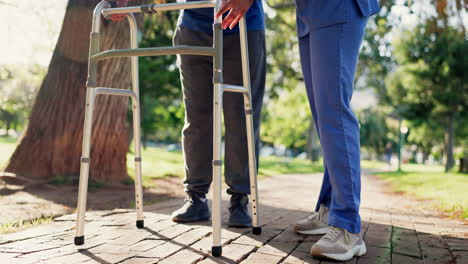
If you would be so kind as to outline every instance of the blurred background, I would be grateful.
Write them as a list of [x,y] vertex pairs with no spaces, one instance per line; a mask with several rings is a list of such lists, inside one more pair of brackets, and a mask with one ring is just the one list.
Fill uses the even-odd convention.
[[[361,126],[361,151],[363,172],[373,174],[389,183],[392,190],[435,201],[433,205],[451,216],[464,219],[468,218],[468,89],[467,1],[461,0],[381,0],[381,12],[370,19],[361,52],[352,104]],[[31,182],[49,185],[75,187],[79,173],[86,73],[91,11],[99,1],[58,0],[36,1],[0,0],[0,57],[0,170],[2,174],[3,190],[0,194],[3,198],[25,189],[25,185]],[[260,173],[263,178],[276,174],[321,172],[322,168],[320,146],[310,113],[301,72],[296,32],[294,1],[268,0],[263,2],[266,14],[268,61],[267,85],[262,116]],[[142,113],[144,175],[146,188],[159,188],[156,179],[183,177],[184,168],[180,142],[184,113],[176,56],[140,57],[140,74]],[[95,114],[91,176],[93,186],[97,189],[115,184],[132,185],[133,175],[132,152],[131,117],[127,100],[102,96]],[[139,43],[141,47],[170,46],[178,15],[175,11],[151,16],[137,16],[140,26]],[[129,88],[129,60],[119,59],[101,64],[99,71],[99,82],[121,88]],[[128,27],[125,21],[120,23],[104,22],[103,48],[128,47]],[[135,0],[132,5],[148,2]]]

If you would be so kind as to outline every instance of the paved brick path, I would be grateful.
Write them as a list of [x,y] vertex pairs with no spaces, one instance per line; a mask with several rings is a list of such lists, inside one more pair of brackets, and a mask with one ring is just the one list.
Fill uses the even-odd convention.
[[[55,219],[54,223],[29,229],[22,232],[6,235],[0,238],[0,263],[196,263],[286,263],[290,264],[311,263],[331,263],[310,258],[309,251],[311,246],[320,236],[304,236],[295,234],[290,227],[292,223],[307,216],[316,198],[320,185],[321,179],[320,175],[279,175],[260,181],[261,214],[264,232],[259,236],[252,235],[249,229],[224,229],[222,233],[223,243],[223,257],[217,259],[210,256],[209,251],[211,247],[211,228],[209,223],[185,224],[175,224],[169,218],[169,214],[183,202],[182,198],[176,197],[169,201],[146,207],[145,221],[146,227],[141,230],[135,229],[135,214],[130,210],[97,211],[88,212],[85,230],[86,242],[84,246],[77,247],[73,244],[75,215],[68,215]],[[388,263],[401,264],[424,263],[468,263],[468,226],[460,222],[437,217],[435,213],[427,210],[427,202],[418,202],[403,196],[387,193],[382,183],[369,176],[364,176],[362,204],[363,232],[369,253],[364,256],[345,263],[373,264]],[[226,199],[223,208],[227,208]],[[225,210],[224,219],[228,218]]]

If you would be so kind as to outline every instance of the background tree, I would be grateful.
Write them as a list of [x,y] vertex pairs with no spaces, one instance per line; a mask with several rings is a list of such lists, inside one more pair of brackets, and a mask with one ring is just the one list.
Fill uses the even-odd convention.
[[388,117],[385,113],[375,108],[368,108],[357,112],[357,116],[359,120],[360,126],[360,135],[361,147],[366,148],[372,153],[374,154],[374,159],[379,159],[384,153],[387,142],[391,141],[388,137],[389,132],[390,128],[388,127],[387,122]]
[[464,33],[454,28],[449,26],[442,30],[432,30],[433,23],[419,26],[414,30],[403,33],[401,38],[397,39],[395,45],[395,56],[400,67],[388,78],[387,83],[392,99],[396,104],[408,106],[402,113],[405,118],[409,120],[426,122],[430,119],[440,121],[439,125],[445,129],[446,172],[454,166],[454,156],[453,151],[456,137],[457,125],[467,122],[468,100],[468,84],[464,72],[468,66],[468,58],[463,54],[468,54],[468,46],[466,45]]
[[[142,116],[143,142],[149,139],[166,142],[180,142],[180,132],[182,128],[184,120],[184,111],[178,67],[176,63],[176,56],[165,55],[167,56],[144,57],[140,58],[140,93],[142,104]],[[144,20],[144,27],[143,36],[140,46],[145,47],[172,46],[172,39],[177,22],[178,12],[165,12],[157,15],[150,16],[146,16]]]
[[[92,12],[99,0],[85,1],[69,0],[66,10],[60,35],[46,76],[38,92],[29,120],[29,124],[20,141],[5,170],[20,175],[33,178],[47,178],[66,175],[78,175],[84,115],[84,108],[86,88],[87,60],[89,45],[89,33],[91,28]],[[126,117],[128,99],[124,98],[105,96],[99,96],[95,110],[92,146],[92,159],[90,175],[97,180],[118,182],[127,177],[126,164],[126,154],[128,147],[128,127]],[[98,81],[100,86],[123,88],[129,88],[130,82],[130,66],[129,59],[117,59],[99,64]],[[101,49],[129,47],[129,31],[126,21],[118,23],[112,23],[106,22],[102,28]],[[140,4],[146,1],[136,0],[129,4]]]

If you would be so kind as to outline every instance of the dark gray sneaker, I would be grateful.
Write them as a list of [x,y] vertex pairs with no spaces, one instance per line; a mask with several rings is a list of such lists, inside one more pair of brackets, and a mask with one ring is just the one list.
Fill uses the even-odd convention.
[[210,219],[210,212],[208,207],[207,200],[204,194],[188,193],[183,206],[179,209],[173,212],[171,216],[173,221],[183,223],[201,221],[205,221]]
[[230,208],[229,206],[230,215],[228,225],[229,227],[233,227],[244,228],[252,226],[252,220],[249,213],[248,206],[248,202],[249,200],[247,195],[243,194],[232,194],[230,201]]

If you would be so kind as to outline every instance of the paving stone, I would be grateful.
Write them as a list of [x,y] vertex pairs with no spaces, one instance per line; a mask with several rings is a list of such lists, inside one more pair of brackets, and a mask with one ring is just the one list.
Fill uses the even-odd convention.
[[443,236],[431,234],[418,234],[419,240],[422,248],[434,247],[435,248],[448,248],[448,246],[447,244],[442,237]]
[[194,228],[195,227],[189,226],[191,225],[178,224],[177,225],[170,227],[172,228],[162,230],[159,234],[162,240],[163,239],[172,239],[180,235],[181,234],[186,232]]
[[[191,248],[209,254],[211,251],[213,240],[212,235],[205,237],[191,246]],[[221,239],[221,242],[223,246],[231,240],[225,239]]]
[[155,258],[145,258],[137,257],[133,257],[119,263],[124,264],[150,264],[158,262],[161,259]]
[[391,262],[391,255],[390,248],[384,248],[369,246],[367,246],[367,253],[363,256],[359,257],[358,261],[356,262],[359,264],[390,264]]
[[292,228],[288,228],[282,232],[277,236],[274,238],[273,239],[274,242],[291,243],[295,243],[303,241],[306,237],[306,235],[297,234]]
[[165,243],[167,241],[163,240],[145,239],[128,247],[129,250],[135,251],[144,252],[156,247],[160,245]]
[[303,242],[299,244],[295,249],[295,251],[299,251],[307,253],[310,253],[311,249],[311,247],[316,243],[314,242]]
[[144,233],[138,232],[126,232],[128,233],[124,234],[118,238],[113,240],[111,240],[108,242],[109,244],[120,245],[124,245],[129,246],[134,244],[147,238],[151,236],[151,233],[145,232]]
[[193,249],[185,249],[183,250],[178,252],[159,262],[157,262],[163,264],[184,263],[188,263],[186,264],[194,263],[206,257],[208,255],[200,251],[197,251]]
[[90,257],[80,253],[73,253],[73,254],[61,256],[62,257],[56,257],[42,261],[39,263],[56,264],[65,264],[63,263],[70,264],[81,263],[87,261],[88,261],[91,259]]
[[282,257],[286,257],[292,250],[296,248],[297,244],[298,243],[291,243],[273,242],[269,242],[269,243],[263,246],[259,249],[256,251],[259,253],[271,255],[274,255]]
[[171,241],[166,241],[166,242],[156,247],[142,253],[135,254],[139,257],[156,258],[161,258],[159,259],[165,258],[186,247],[184,246],[186,245],[182,245],[179,243],[174,243]]
[[248,256],[249,257],[240,263],[253,264],[263,264],[268,263],[270,264],[279,263],[284,257],[276,255],[264,254],[256,252],[256,253],[251,254]]
[[[223,257],[218,258],[211,257],[212,235],[211,221],[192,224],[178,224],[171,221],[170,213],[182,204],[182,200],[177,198],[156,204],[144,209],[153,208],[154,212],[145,212],[145,229],[135,228],[135,211],[128,209],[87,212],[85,231],[86,243],[82,246],[75,246],[73,242],[76,215],[71,214],[60,218],[54,223],[3,236],[0,242],[0,263],[61,263],[157,263],[263,263],[318,264],[337,263],[314,259],[309,254],[311,246],[323,236],[306,236],[296,234],[291,228],[292,224],[310,214],[310,207],[315,201],[306,197],[289,195],[294,192],[307,193],[320,190],[320,175],[311,180],[309,176],[293,175],[278,175],[262,180],[260,185],[262,197],[261,219],[263,226],[262,235],[254,236],[249,229],[222,228]],[[368,251],[366,255],[343,263],[348,264],[377,264],[388,263],[403,264],[422,263],[426,264],[445,263],[468,263],[468,227],[461,222],[433,216],[426,217],[417,207],[420,203],[392,193],[388,193],[367,176],[363,176],[363,186],[364,204],[361,210],[362,230]],[[227,219],[229,211],[223,210],[223,220]],[[223,208],[228,207],[228,200],[223,200]],[[390,252],[392,242],[394,252]]]
[[234,261],[237,262],[246,258],[250,253],[256,249],[254,246],[237,244],[229,244],[225,246],[223,246],[223,257]]
[[433,248],[423,248],[422,252],[423,254],[423,259],[425,264],[430,264],[449,263],[454,263],[454,260],[451,253],[448,249],[440,248],[435,248],[431,247]]
[[407,256],[403,255],[396,254],[392,254],[392,263],[395,264],[423,264],[423,262],[421,259]]
[[453,255],[457,264],[464,264],[468,263],[468,251],[453,251]]
[[250,245],[259,247],[263,244],[277,235],[281,232],[281,230],[264,228],[263,230],[262,228],[262,233],[259,235],[255,235],[251,233],[248,233],[238,238],[231,243]]
[[468,251],[468,241],[467,239],[455,238],[450,237],[446,237],[445,240],[446,240],[449,247],[452,251]]
[[319,264],[320,262],[321,261],[310,256],[310,254],[305,252],[299,251],[293,251],[292,254],[291,254],[280,263],[289,264]]
[[192,230],[186,232],[180,235],[173,240],[180,243],[181,243],[185,245],[190,245],[200,240],[205,237],[206,237],[210,234],[212,229],[207,227],[202,227],[196,228]]
[[381,247],[390,248],[391,240],[391,233],[388,231],[373,230],[369,230],[366,234],[364,238],[366,245]]

